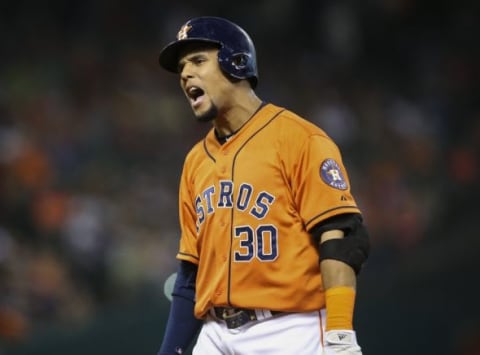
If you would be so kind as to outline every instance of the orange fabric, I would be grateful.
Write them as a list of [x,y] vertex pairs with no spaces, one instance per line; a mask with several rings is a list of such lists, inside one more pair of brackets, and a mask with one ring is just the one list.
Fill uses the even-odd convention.
[[68,196],[59,191],[44,191],[38,194],[33,201],[32,206],[33,211],[33,216],[37,225],[43,230],[48,232],[55,231],[61,228],[64,223],[67,214]]
[[52,181],[53,173],[49,160],[45,153],[36,147],[28,146],[17,159],[13,163],[12,169],[16,178],[18,178],[20,182],[28,188],[37,189],[42,188]]
[[[341,213],[360,213],[351,194],[348,179],[338,147],[321,129],[287,110],[268,104],[258,111],[242,128],[223,145],[218,142],[212,129],[202,141],[195,145],[186,157],[180,182],[179,199],[179,211],[182,233],[177,258],[198,264],[195,315],[201,319],[212,306],[231,306],[255,309],[259,308],[290,312],[307,312],[325,308],[325,302],[319,264],[319,255],[308,230],[322,220]],[[335,160],[337,165],[328,171],[342,176],[347,184],[338,189],[327,184],[321,169],[326,161]]]
[[351,287],[340,286],[327,289],[325,294],[326,298],[327,315],[326,316],[326,331],[337,329],[346,330],[353,330],[353,321],[352,323],[354,309],[355,295],[355,290]]
[[25,317],[19,312],[17,310],[5,307],[0,307],[0,338],[3,338],[7,340],[22,340],[27,335],[29,328],[29,324],[27,318]]

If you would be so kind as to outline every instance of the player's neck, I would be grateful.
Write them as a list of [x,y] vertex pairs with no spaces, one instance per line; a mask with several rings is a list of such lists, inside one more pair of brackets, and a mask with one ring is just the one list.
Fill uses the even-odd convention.
[[237,100],[232,106],[227,109],[218,117],[214,121],[214,126],[219,136],[228,136],[236,132],[255,114],[262,104],[262,102],[252,90],[251,94],[241,100]]

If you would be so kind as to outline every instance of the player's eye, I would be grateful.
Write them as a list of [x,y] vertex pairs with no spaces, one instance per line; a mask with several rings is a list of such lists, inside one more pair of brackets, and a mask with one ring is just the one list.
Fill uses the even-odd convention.
[[192,62],[196,65],[200,65],[205,62],[206,62],[206,58],[202,57],[198,56],[200,57],[197,57],[193,58]]

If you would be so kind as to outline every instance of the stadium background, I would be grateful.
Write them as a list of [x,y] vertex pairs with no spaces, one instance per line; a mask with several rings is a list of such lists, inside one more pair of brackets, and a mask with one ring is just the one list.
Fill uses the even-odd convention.
[[290,108],[322,126],[339,143],[352,179],[353,190],[370,226],[373,251],[359,282],[356,327],[365,354],[441,354],[480,355],[479,228],[480,87],[479,5],[476,1],[352,0],[273,0],[233,2],[221,1],[31,1],[1,1],[0,14],[0,355],[154,354],[159,346],[169,305],[163,294],[163,280],[174,271],[177,240],[177,185],[184,154],[210,127],[196,123],[174,77],[157,66],[157,54],[187,18],[202,15],[222,15],[246,27],[256,43],[260,75],[259,93],[264,99]]

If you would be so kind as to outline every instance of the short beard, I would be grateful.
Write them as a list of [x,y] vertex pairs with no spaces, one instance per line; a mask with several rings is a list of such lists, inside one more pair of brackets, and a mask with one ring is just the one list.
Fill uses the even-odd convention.
[[198,122],[208,122],[214,120],[218,115],[218,109],[215,104],[212,104],[209,110],[204,113],[200,115],[196,116]]

